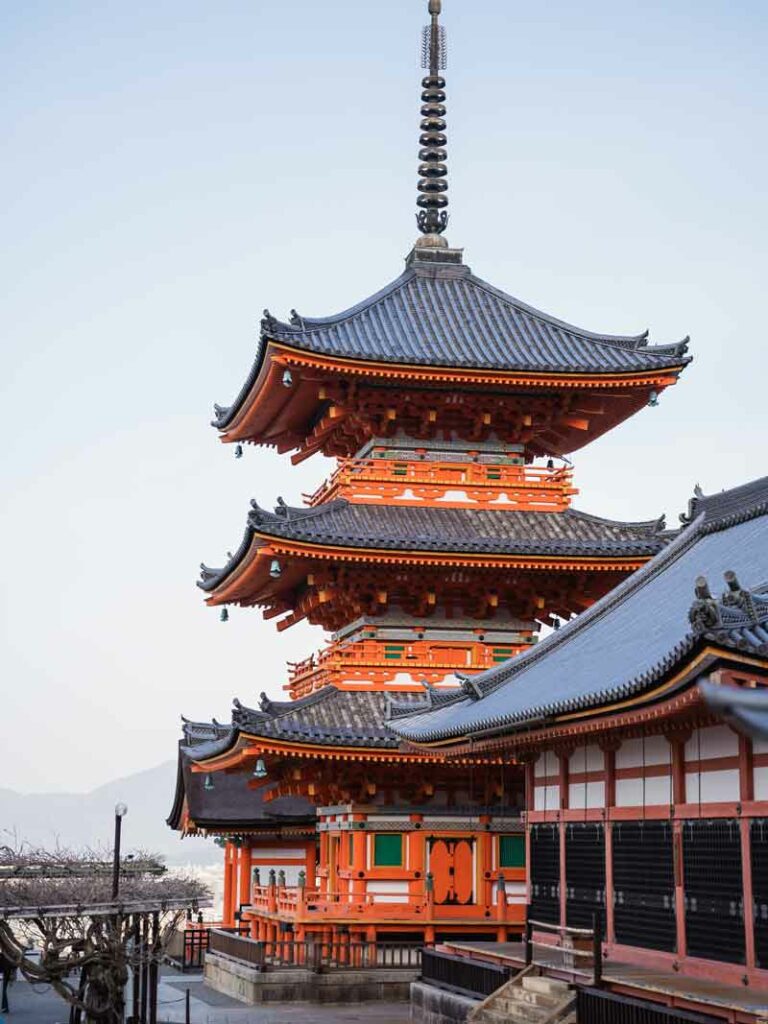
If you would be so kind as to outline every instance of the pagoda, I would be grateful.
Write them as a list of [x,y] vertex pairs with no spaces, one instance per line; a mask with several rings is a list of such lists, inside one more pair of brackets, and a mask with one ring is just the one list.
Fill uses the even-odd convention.
[[[339,900],[372,899],[385,918],[386,893],[395,893],[391,921],[432,941],[441,928],[505,935],[511,921],[519,933],[524,921],[525,857],[518,849],[525,798],[522,772],[493,765],[467,784],[468,759],[450,765],[436,753],[405,755],[386,722],[390,700],[440,703],[458,693],[477,698],[474,677],[533,647],[542,625],[553,627],[587,609],[670,543],[663,520],[624,523],[575,510],[571,454],[648,405],[676,381],[689,360],[686,342],[649,346],[646,334],[619,336],[588,332],[541,312],[478,278],[444,236],[448,224],[445,49],[439,0],[429,0],[430,23],[424,31],[418,210],[419,236],[398,279],[341,314],[311,319],[293,310],[287,323],[265,311],[256,359],[233,405],[217,408],[214,424],[225,444],[273,446],[295,464],[319,452],[338,460],[333,476],[299,508],[279,500],[273,511],[252,504],[243,541],[222,569],[203,568],[200,585],[210,606],[258,607],[281,631],[304,619],[325,628],[330,640],[314,657],[290,665],[287,702],[263,698],[256,710],[236,703],[231,725],[185,723],[172,826],[186,834],[215,834],[226,840],[225,925],[240,917],[253,920],[253,937],[270,938],[306,898],[292,895],[280,903],[275,894],[252,886],[254,866],[320,892],[324,927],[347,925]],[[492,874],[506,866],[518,882],[514,912],[495,907]],[[392,830],[393,807],[401,830],[400,861],[376,861],[378,836]],[[423,920],[438,891],[449,918]],[[364,830],[374,833],[371,847],[362,842]]]
[[348,690],[417,691],[423,686],[447,687],[503,661],[534,643],[540,623],[554,625],[585,609],[664,545],[662,522],[620,523],[572,510],[573,476],[568,456],[649,404],[674,382],[687,362],[686,343],[650,347],[646,335],[614,336],[581,330],[527,305],[478,278],[445,238],[448,200],[444,29],[439,23],[440,1],[430,0],[431,24],[425,29],[422,92],[417,240],[398,279],[341,314],[311,319],[293,310],[287,323],[264,311],[259,349],[249,375],[232,406],[216,408],[215,424],[225,444],[273,446],[297,463],[319,452],[337,458],[338,469],[301,509],[280,502],[273,512],[253,505],[243,543],[222,570],[203,569],[202,585],[210,605],[259,606],[281,631],[304,619],[330,632],[330,642],[319,654],[292,666],[287,690],[298,698],[330,684]]

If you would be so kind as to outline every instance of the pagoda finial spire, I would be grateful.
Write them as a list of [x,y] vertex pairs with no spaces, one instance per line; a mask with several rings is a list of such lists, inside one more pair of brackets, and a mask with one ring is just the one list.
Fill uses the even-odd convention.
[[448,222],[448,199],[446,135],[445,79],[439,73],[447,67],[447,58],[445,28],[440,25],[441,0],[429,0],[428,7],[432,22],[422,30],[422,66],[430,72],[422,81],[422,113],[420,144],[419,189],[417,223],[424,237],[416,244],[444,246],[446,242],[440,237]]

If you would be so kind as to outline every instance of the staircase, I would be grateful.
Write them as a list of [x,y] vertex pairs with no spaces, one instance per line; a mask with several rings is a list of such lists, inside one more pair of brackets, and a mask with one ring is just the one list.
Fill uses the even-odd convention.
[[566,1024],[566,1018],[574,1019],[575,993],[566,982],[538,975],[532,968],[527,968],[490,996],[470,1013],[467,1024],[560,1024]]

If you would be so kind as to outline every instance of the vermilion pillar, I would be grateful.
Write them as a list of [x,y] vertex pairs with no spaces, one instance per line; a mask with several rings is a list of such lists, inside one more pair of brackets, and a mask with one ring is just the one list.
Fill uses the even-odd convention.
[[[356,898],[363,898],[366,893],[366,883],[365,879],[366,865],[366,844],[367,836],[365,831],[357,830],[351,834],[352,844],[352,874],[351,895]],[[365,821],[365,816],[360,814],[353,814],[352,819],[353,826]]]
[[225,927],[234,927],[234,914],[236,907],[235,903],[234,880],[234,866],[233,862],[234,854],[234,848],[232,843],[227,841],[224,851],[224,887],[223,898],[222,921]]
[[317,848],[314,840],[310,840],[307,847],[306,858],[306,884],[309,889],[315,889],[317,882]]
[[239,905],[251,903],[251,860],[252,858],[250,845],[243,845],[239,848],[238,883],[238,901]]

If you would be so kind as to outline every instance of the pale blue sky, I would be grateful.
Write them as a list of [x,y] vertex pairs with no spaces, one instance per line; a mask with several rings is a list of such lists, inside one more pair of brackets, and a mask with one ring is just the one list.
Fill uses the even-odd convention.
[[[207,424],[212,403],[232,400],[251,365],[263,306],[284,317],[292,306],[309,316],[339,312],[395,278],[413,241],[420,70],[416,61],[425,0],[294,2],[30,2],[0,5],[2,249],[2,551],[0,785],[28,789],[85,788],[174,756],[179,714],[228,717],[231,696],[254,702],[262,689],[279,695],[286,661],[307,655],[323,634],[303,625],[280,635],[254,611],[235,611],[223,626],[194,587],[200,559],[216,566],[240,541],[249,498],[295,500],[327,473],[322,458],[296,469],[272,454],[250,449],[239,463]],[[695,482],[712,491],[767,472],[765,377],[766,180],[766,5],[759,2],[522,4],[508,0],[446,0],[452,220],[448,236],[478,274],[532,304],[589,329],[632,334],[649,326],[653,341],[669,342],[691,333],[695,363],[662,401],[576,457],[579,508],[616,518],[678,517]]]

